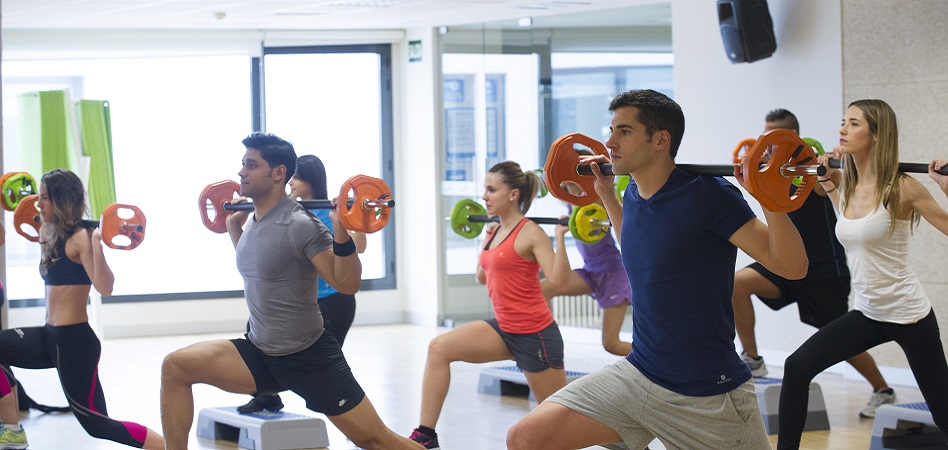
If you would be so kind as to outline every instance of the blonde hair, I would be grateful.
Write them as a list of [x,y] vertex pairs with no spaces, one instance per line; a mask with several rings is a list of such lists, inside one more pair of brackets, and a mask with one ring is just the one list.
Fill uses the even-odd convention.
[[43,175],[40,182],[44,187],[52,209],[51,220],[43,223],[43,228],[46,238],[42,252],[40,266],[41,273],[46,274],[49,268],[60,258],[66,256],[58,254],[58,248],[61,242],[65,241],[82,226],[86,207],[82,182],[76,174],[67,170],[55,169]]
[[[885,101],[876,99],[865,99],[852,102],[849,106],[859,108],[863,113],[873,139],[869,152],[872,170],[876,171],[875,204],[884,206],[893,218],[898,217],[901,197],[901,181],[906,175],[899,170],[898,130],[896,114]],[[852,155],[843,155],[844,172],[840,188],[842,192],[842,204],[845,205],[854,193],[859,178]],[[910,217],[913,227],[919,223],[920,216],[917,210],[913,210]],[[890,235],[895,231],[896,221],[892,220],[890,226]]]
[[511,189],[516,189],[519,191],[518,204],[522,213],[526,214],[530,207],[540,188],[540,180],[538,175],[532,171],[523,171],[517,162],[509,161],[504,161],[494,165],[488,172],[500,174],[502,178],[502,182]]

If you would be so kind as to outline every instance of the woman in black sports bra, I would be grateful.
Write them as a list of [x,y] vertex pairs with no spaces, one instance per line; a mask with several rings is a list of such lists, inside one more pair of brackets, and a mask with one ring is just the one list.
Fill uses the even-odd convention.
[[[46,324],[41,327],[20,328],[0,331],[0,365],[33,369],[56,368],[67,400],[80,424],[92,436],[139,448],[164,449],[164,440],[160,434],[137,423],[117,421],[108,417],[104,394],[97,376],[101,344],[88,322],[86,305],[92,286],[104,296],[112,295],[114,276],[105,258],[99,230],[85,228],[82,219],[85,212],[84,186],[78,176],[71,171],[58,169],[46,173],[41,180],[37,204],[42,222],[40,233],[41,254],[40,273],[46,284]],[[14,375],[4,370],[6,377],[0,376],[0,417],[4,428],[0,439],[15,442],[2,447],[19,449],[27,446],[25,434],[19,425],[15,395],[8,395],[15,387]]]

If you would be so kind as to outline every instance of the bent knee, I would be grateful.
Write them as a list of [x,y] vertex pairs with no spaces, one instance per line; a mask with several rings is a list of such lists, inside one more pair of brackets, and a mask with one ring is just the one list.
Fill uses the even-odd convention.
[[451,345],[447,342],[448,340],[441,336],[437,336],[430,341],[428,347],[428,357],[445,358],[450,358],[452,350]]
[[543,448],[548,448],[548,446],[543,440],[543,434],[538,432],[537,428],[530,425],[528,421],[521,420],[509,428],[506,437],[507,450],[519,450]]
[[169,381],[184,381],[188,373],[192,372],[190,369],[192,363],[186,352],[182,350],[177,350],[167,355],[162,362],[161,368],[162,382]]
[[815,377],[818,372],[814,373],[812,365],[809,358],[799,352],[795,352],[786,359],[784,366],[784,380],[788,379],[797,381],[810,380]]

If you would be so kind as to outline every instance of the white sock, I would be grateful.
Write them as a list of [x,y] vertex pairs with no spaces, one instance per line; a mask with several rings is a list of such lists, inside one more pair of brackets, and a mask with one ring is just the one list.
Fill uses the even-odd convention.
[[17,424],[5,424],[5,422],[2,426],[3,428],[12,430],[17,432],[22,431],[22,428]]

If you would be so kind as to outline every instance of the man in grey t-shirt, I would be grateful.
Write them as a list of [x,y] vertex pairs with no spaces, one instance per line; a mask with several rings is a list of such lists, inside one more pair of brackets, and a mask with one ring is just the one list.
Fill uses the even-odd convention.
[[332,215],[334,233],[301,206],[286,197],[285,187],[296,168],[296,153],[291,144],[273,134],[255,133],[243,140],[246,151],[239,174],[241,195],[235,202],[253,199],[254,215],[244,230],[249,213],[236,211],[227,218],[228,231],[237,251],[237,268],[244,279],[246,300],[250,311],[250,329],[245,338],[201,342],[170,353],[162,365],[161,416],[167,449],[186,449],[194,411],[192,385],[200,383],[212,385],[229,392],[242,394],[275,393],[290,390],[304,398],[309,409],[323,413],[355,444],[366,449],[423,449],[421,445],[396,434],[385,426],[351,372],[338,343],[330,333],[324,333],[317,301],[317,277],[321,277],[340,292],[355,293],[361,286],[361,263],[345,227]]

